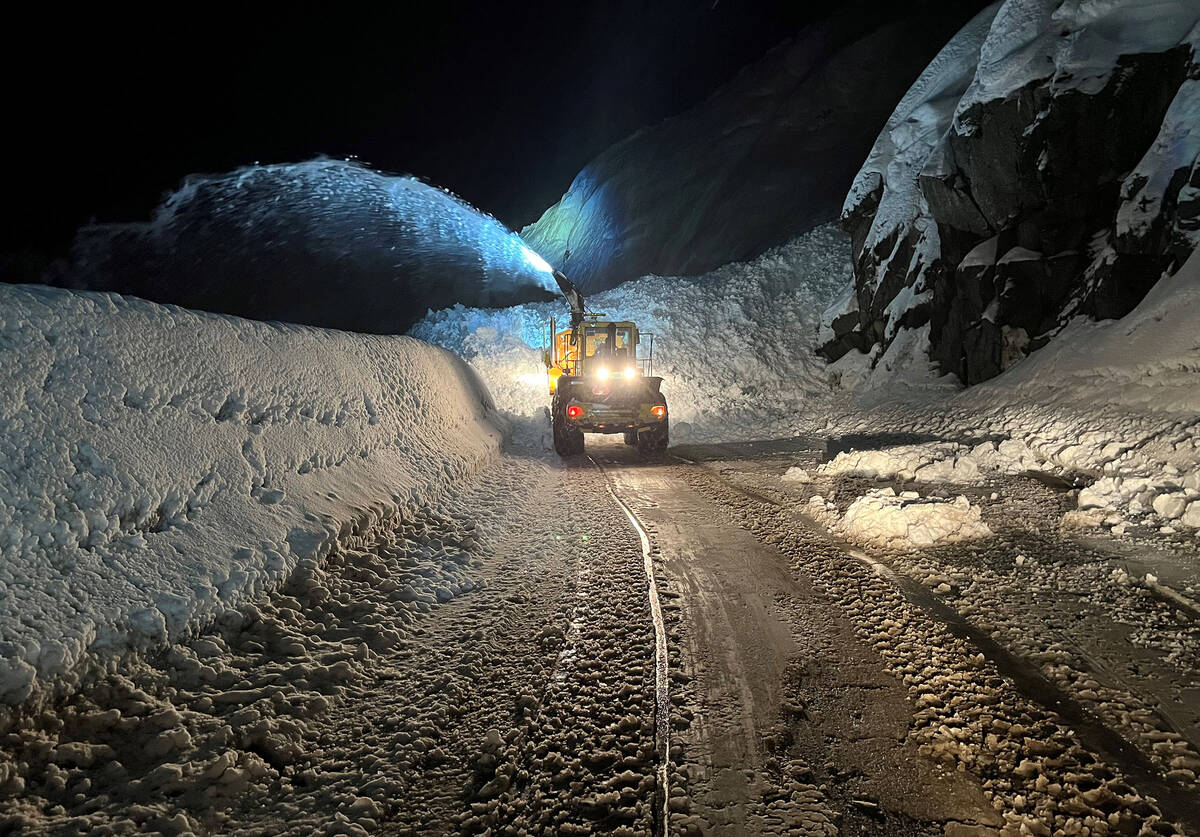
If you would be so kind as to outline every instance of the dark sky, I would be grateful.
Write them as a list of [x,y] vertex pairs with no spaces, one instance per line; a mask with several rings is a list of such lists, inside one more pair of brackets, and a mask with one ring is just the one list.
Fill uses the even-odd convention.
[[[12,118],[4,136],[9,172],[1,250],[56,250],[86,220],[139,220],[187,173],[225,171],[244,164],[302,160],[320,154],[357,157],[383,170],[415,174],[452,190],[516,228],[533,220],[558,197],[587,160],[629,133],[695,104],[746,64],[823,12],[818,4],[742,0],[613,0],[563,3],[393,3],[384,11],[331,3],[319,9],[301,4],[267,13],[251,2],[223,14],[214,6],[194,6],[195,19],[175,16],[189,6],[157,6],[157,15],[97,4],[84,13],[51,8],[8,34],[20,45],[1,59]],[[903,4],[856,0],[866,13],[889,17],[939,0]]]

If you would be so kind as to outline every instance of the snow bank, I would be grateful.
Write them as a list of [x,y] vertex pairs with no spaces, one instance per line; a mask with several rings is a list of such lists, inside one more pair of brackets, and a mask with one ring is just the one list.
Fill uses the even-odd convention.
[[1040,467],[1043,463],[1024,443],[1010,438],[999,443],[984,442],[972,447],[952,442],[932,442],[920,444],[894,446],[876,450],[848,451],[840,453],[832,460],[819,467],[818,472],[821,476],[848,475],[878,479],[923,482],[945,482],[971,485],[985,483],[987,471],[1012,474]]
[[[719,436],[723,438],[772,432],[784,419],[806,411],[830,395],[830,379],[823,362],[814,354],[819,317],[834,295],[850,280],[849,248],[845,236],[832,225],[824,225],[748,263],[731,264],[699,277],[644,277],[587,299],[588,307],[616,319],[634,319],[644,331],[654,332],[654,372],[664,377],[664,391],[672,407],[672,437]],[[519,415],[540,414],[548,400],[540,349],[549,316],[565,319],[564,303],[526,304],[496,311],[457,307],[430,313],[409,333],[464,355],[484,378],[501,408]]]
[[[843,433],[897,431],[932,434],[944,438],[1008,438],[994,452],[980,451],[1001,470],[1036,468],[1092,474],[1096,482],[1078,495],[1081,512],[1071,521],[1115,524],[1128,520],[1156,526],[1198,526],[1200,518],[1200,442],[1200,340],[1196,339],[1200,294],[1200,254],[1193,254],[1176,275],[1162,278],[1134,310],[1122,319],[1095,323],[1081,317],[1069,324],[1058,340],[1019,362],[999,377],[940,400],[918,391],[907,398],[893,389],[890,401],[882,404],[871,389],[856,394],[872,403],[866,409],[834,412],[827,431]],[[875,451],[846,456],[836,467],[894,479],[934,461],[931,451]]]
[[415,340],[354,335],[208,315],[108,294],[83,294],[35,286],[0,287],[0,557],[0,701],[15,705],[45,686],[70,686],[89,664],[173,640],[288,576],[299,560],[321,557],[335,538],[367,519],[411,513],[444,487],[494,456],[499,443],[490,397],[462,361]]
[[911,79],[971,12],[973,3],[961,9],[908,6],[902,16],[870,16],[845,7],[824,10],[813,23],[750,66],[698,105],[611,146],[579,172],[561,199],[521,233],[534,249],[572,276],[586,294],[647,274],[696,275],[733,261],[745,261],[835,216],[840,199],[885,119]]
[[963,496],[950,500],[920,497],[917,492],[904,492],[898,495],[892,488],[870,490],[850,506],[836,528],[848,538],[861,544],[893,549],[920,548],[940,544],[990,537],[993,533],[981,519],[981,511]]

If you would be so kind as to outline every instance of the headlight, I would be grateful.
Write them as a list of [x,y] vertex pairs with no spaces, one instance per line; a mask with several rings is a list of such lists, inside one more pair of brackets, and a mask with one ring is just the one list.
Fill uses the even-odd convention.
[[610,372],[608,368],[604,367],[600,367],[597,371],[597,377],[601,380],[605,380],[609,378]]
[[627,367],[624,371],[624,376],[626,380],[631,380],[637,376],[637,370],[633,367]]

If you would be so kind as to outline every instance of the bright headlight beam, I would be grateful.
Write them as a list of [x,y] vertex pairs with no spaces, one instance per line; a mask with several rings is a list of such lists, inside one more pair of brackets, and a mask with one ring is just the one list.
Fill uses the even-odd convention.
[[604,367],[600,367],[597,371],[597,377],[601,380],[605,380],[609,378],[610,372],[608,368]]
[[624,371],[624,377],[628,380],[632,380],[636,376],[637,372],[634,367],[627,367]]

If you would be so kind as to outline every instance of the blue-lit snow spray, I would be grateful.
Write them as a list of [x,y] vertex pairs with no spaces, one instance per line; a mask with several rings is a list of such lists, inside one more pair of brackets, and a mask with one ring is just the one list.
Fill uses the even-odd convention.
[[148,223],[89,226],[78,234],[67,273],[56,281],[74,287],[123,292],[200,309],[362,331],[400,334],[427,311],[459,303],[475,307],[495,307],[546,298],[557,292],[549,264],[502,224],[447,192],[410,177],[383,174],[352,162],[321,159],[303,163],[247,167],[222,175],[192,176],[164,200]]

